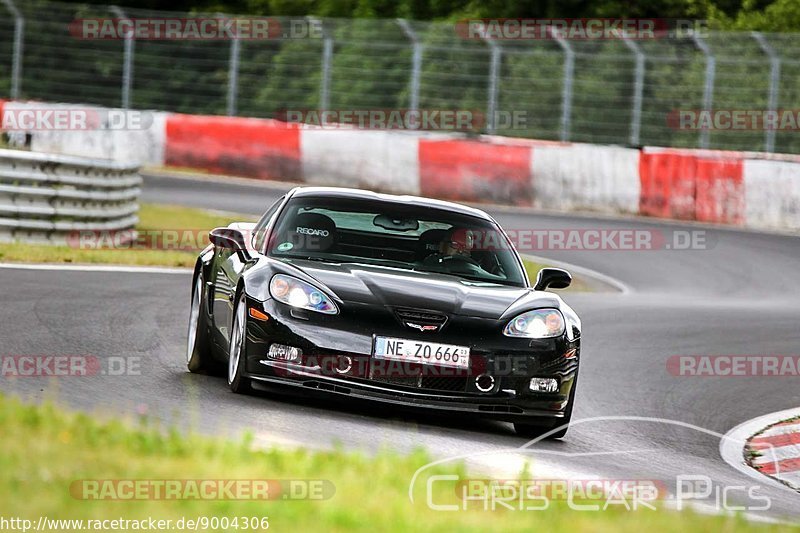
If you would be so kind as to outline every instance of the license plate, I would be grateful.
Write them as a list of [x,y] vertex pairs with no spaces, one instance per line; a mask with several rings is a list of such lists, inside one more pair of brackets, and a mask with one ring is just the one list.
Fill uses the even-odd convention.
[[381,359],[385,359],[429,364],[464,369],[469,369],[470,347],[435,343],[405,339],[382,337],[376,337],[374,356]]

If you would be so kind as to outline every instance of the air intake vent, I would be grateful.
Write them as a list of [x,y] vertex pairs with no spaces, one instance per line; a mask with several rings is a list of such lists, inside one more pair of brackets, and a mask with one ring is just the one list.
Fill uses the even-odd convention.
[[411,322],[422,325],[432,325],[441,328],[447,320],[447,316],[440,313],[430,311],[400,308],[395,310],[397,317],[403,322]]

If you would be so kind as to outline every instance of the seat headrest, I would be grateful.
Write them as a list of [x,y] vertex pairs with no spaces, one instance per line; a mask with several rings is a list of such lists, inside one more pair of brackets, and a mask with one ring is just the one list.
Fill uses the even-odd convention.
[[449,232],[448,230],[440,229],[430,229],[421,234],[418,241],[417,256],[417,260],[422,260],[432,254],[439,252],[441,242],[445,239]]
[[[290,248],[294,251],[325,252],[330,250],[336,242],[337,235],[335,222],[328,216],[316,213],[302,213],[297,215],[287,228],[284,242],[293,244]],[[286,244],[279,244],[279,249]]]

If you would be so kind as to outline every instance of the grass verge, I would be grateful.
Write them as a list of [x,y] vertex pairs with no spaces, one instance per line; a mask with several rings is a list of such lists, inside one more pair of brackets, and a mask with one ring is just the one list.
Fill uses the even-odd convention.
[[[173,530],[181,518],[213,517],[219,520],[247,517],[267,518],[270,531],[623,531],[696,531],[781,530],[778,526],[751,525],[739,517],[702,516],[687,512],[651,510],[628,511],[618,505],[600,512],[570,511],[563,502],[553,502],[548,510],[538,511],[485,510],[474,501],[471,509],[458,511],[435,511],[426,506],[426,488],[431,475],[444,473],[467,477],[463,465],[426,471],[415,484],[415,504],[408,499],[409,482],[415,471],[429,461],[422,451],[405,456],[381,450],[372,457],[343,451],[317,452],[282,449],[254,451],[247,436],[238,441],[216,439],[159,428],[145,419],[102,421],[85,414],[69,413],[50,404],[30,405],[0,394],[0,429],[6,437],[0,457],[0,493],[4,518],[15,517],[38,522],[40,516],[64,520],[149,519],[172,520]],[[124,500],[84,499],[82,487],[92,480],[281,480],[284,488],[290,480],[325,480],[324,499],[283,498],[284,492],[269,491],[273,499],[256,501],[133,498]],[[434,482],[431,499],[438,504],[458,504],[453,482]],[[76,525],[60,524],[50,530],[76,529]],[[103,481],[101,486],[123,487]]]
[[140,221],[135,228],[140,232],[141,243],[149,243],[154,239],[161,239],[165,230],[170,230],[181,244],[186,244],[190,249],[146,249],[137,244],[101,248],[83,247],[78,244],[62,246],[24,243],[0,243],[0,261],[9,262],[99,264],[181,267],[193,267],[200,250],[207,244],[207,232],[216,227],[225,226],[234,221],[252,221],[253,217],[217,214],[203,210],[178,206],[147,204],[141,204],[139,214]]
[[[543,268],[552,267],[552,265],[545,264],[527,259],[523,257],[523,264],[529,279],[532,285],[535,283],[539,271]],[[563,290],[563,292],[590,292],[594,290],[587,281],[580,277],[573,274],[573,281],[569,288]]]

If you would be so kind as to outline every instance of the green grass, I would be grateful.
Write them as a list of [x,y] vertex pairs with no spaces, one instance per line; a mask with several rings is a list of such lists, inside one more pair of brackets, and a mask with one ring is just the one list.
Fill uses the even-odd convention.
[[[779,530],[775,526],[752,525],[737,517],[714,517],[660,510],[627,511],[622,508],[599,512],[572,512],[562,503],[554,503],[547,511],[484,511],[479,508],[458,512],[432,511],[425,503],[425,486],[430,474],[453,473],[466,477],[463,465],[426,471],[415,485],[416,504],[408,499],[409,482],[415,471],[429,460],[422,450],[405,456],[382,450],[371,456],[340,451],[318,452],[285,449],[255,450],[247,436],[237,441],[214,439],[156,427],[145,419],[104,421],[88,415],[69,413],[50,404],[30,405],[0,394],[0,430],[5,437],[0,462],[0,496],[4,517],[13,516],[37,521],[40,514],[54,519],[179,519],[183,517],[267,517],[272,531],[554,531],[681,531],[685,533],[710,531]],[[335,490],[330,499],[253,501],[153,500],[101,501],[76,498],[73,483],[80,480],[119,480],[254,479],[267,480],[327,480]],[[453,485],[441,481],[433,486],[435,503],[457,503]]]
[[192,249],[142,249],[144,246],[92,248],[85,248],[76,244],[63,246],[23,243],[0,243],[0,261],[9,262],[99,264],[182,267],[193,267],[196,260],[197,254],[208,242],[207,237],[208,231],[218,226],[227,226],[230,222],[254,220],[247,216],[227,216],[198,209],[167,205],[141,204],[139,214],[140,221],[136,228],[144,238],[140,243],[152,242],[146,237],[150,231],[162,234],[162,230],[175,230],[182,242],[190,244],[197,243]]
[[[523,258],[523,264],[532,285],[534,285],[539,271],[543,268],[552,267],[552,265],[549,265]],[[591,287],[582,277],[576,277],[573,273],[573,281],[569,288],[563,290],[563,291],[574,292],[583,292],[592,291]],[[558,292],[562,292],[560,289]]]

